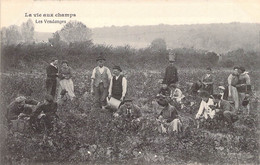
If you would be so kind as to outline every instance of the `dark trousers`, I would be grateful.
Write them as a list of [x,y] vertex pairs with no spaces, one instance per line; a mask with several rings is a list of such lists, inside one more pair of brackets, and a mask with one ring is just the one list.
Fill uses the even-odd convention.
[[105,106],[106,104],[106,98],[108,95],[108,87],[104,87],[103,83],[100,83],[98,87],[94,86],[94,92],[95,102],[95,106],[98,107]]
[[57,81],[58,80],[54,79],[47,78],[46,81],[46,85],[47,93],[53,96],[53,98],[55,98],[56,90]]

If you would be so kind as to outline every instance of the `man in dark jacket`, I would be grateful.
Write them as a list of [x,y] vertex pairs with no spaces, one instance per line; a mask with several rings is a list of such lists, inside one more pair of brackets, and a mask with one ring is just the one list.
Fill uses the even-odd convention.
[[120,106],[119,110],[115,113],[114,114],[115,117],[118,117],[119,116],[130,121],[135,120],[140,121],[140,119],[139,119],[142,115],[140,108],[136,105],[134,104],[132,99],[125,99],[122,106]]
[[30,122],[31,126],[35,128],[36,129],[40,129],[38,128],[40,120],[43,119],[44,122],[47,129],[48,130],[50,131],[53,127],[53,121],[56,116],[57,118],[56,111],[57,113],[57,108],[58,106],[56,101],[55,103],[52,96],[47,94],[45,97],[44,102],[43,104],[39,105],[36,109],[32,114],[30,118]]
[[121,70],[120,66],[114,66],[113,69],[113,77],[111,79],[109,89],[109,93],[108,97],[110,98],[112,97],[118,100],[123,101],[125,97],[127,89],[127,82],[126,78],[122,75],[121,76],[122,68]]
[[221,99],[221,95],[219,94],[214,94],[213,96],[213,100],[216,105],[216,110],[215,108],[217,118],[222,119],[228,123],[228,126],[232,126],[233,123],[238,120],[238,116],[237,116],[235,108],[229,103],[229,101]]
[[123,105],[121,105],[117,112],[112,115],[115,117],[114,123],[115,121],[119,127],[123,127],[125,129],[133,129],[133,131],[137,131],[140,127],[142,122],[142,115],[141,110],[138,106],[134,104],[132,99],[126,99],[123,101]]
[[165,74],[163,81],[163,83],[167,84],[169,86],[170,84],[174,84],[178,82],[178,76],[177,69],[174,65],[174,61],[172,60],[169,61],[169,65],[166,69]]
[[47,77],[46,81],[46,85],[47,93],[53,96],[54,99],[56,92],[57,79],[58,75],[58,66],[57,68],[58,61],[57,59],[53,59],[50,64],[46,69]]
[[165,133],[176,132],[178,133],[182,131],[182,125],[180,120],[179,119],[178,113],[175,107],[169,104],[169,103],[166,99],[162,99],[158,101],[158,104],[164,107],[160,114],[159,113],[158,120],[160,124],[159,131],[160,132]]

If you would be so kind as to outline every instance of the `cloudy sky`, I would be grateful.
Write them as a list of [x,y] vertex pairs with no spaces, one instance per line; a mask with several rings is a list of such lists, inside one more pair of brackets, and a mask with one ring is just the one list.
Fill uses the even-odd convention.
[[[45,19],[50,20],[64,20],[68,22],[70,20],[77,20],[82,22],[90,28],[108,26],[123,26],[127,25],[131,26],[138,25],[147,25],[168,24],[172,25],[179,24],[192,24],[241,22],[248,23],[260,23],[260,0],[144,0],[140,1],[134,0],[124,0],[119,2],[110,0],[59,0],[55,1],[37,0],[1,0],[1,27],[6,27],[14,24],[19,25],[23,22],[27,21],[28,17],[25,17],[25,13],[32,14],[38,13],[45,14],[76,14],[76,17],[70,18],[64,18],[50,17],[46,18],[42,17],[33,17],[31,18],[35,24],[35,30],[43,32],[54,32],[57,30],[61,29],[64,24],[53,23],[49,24],[43,22]],[[40,21],[41,19],[43,23],[35,23],[35,21]]]

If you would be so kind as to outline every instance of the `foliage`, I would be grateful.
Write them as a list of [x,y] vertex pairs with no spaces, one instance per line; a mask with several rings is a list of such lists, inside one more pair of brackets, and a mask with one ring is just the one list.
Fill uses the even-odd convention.
[[63,28],[59,32],[62,39],[63,40],[68,43],[79,42],[83,42],[91,40],[91,31],[86,25],[81,22],[75,21],[70,21],[66,24],[65,24]]
[[[197,129],[193,118],[198,109],[198,105],[200,100],[196,100],[196,104],[186,111],[178,110],[185,127],[183,134],[175,135],[168,134],[163,136],[157,132],[156,112],[152,108],[152,101],[159,87],[159,81],[161,74],[158,70],[149,72],[129,70],[124,71],[128,81],[128,95],[135,99],[135,103],[142,108],[143,118],[140,125],[135,125],[123,120],[115,120],[110,112],[91,108],[92,98],[89,91],[91,73],[83,69],[76,69],[73,78],[77,98],[72,102],[68,102],[64,105],[59,107],[58,112],[59,118],[54,126],[54,130],[48,137],[41,133],[34,133],[29,130],[24,134],[16,132],[10,132],[5,139],[1,152],[3,164],[10,163],[10,164],[59,163],[67,163],[104,164],[185,164],[203,163],[204,164],[232,164],[236,163],[247,164],[255,164],[259,163],[258,154],[259,149],[257,128],[258,118],[256,114],[258,110],[256,105],[252,107],[251,115],[247,116],[241,115],[238,122],[234,125],[234,131],[230,131],[225,127],[218,127],[208,130],[204,128]],[[19,94],[23,94],[30,98],[34,98],[42,101],[45,93],[44,80],[45,75],[41,72],[35,72],[31,73],[7,73],[1,75],[1,107],[5,107]],[[179,69],[180,81],[180,87],[186,96],[187,94],[187,86],[185,82],[188,82],[202,76],[206,71],[199,69]],[[225,81],[230,71],[221,69],[223,70],[214,70],[216,80],[215,89],[221,82]],[[259,72],[249,73],[253,80],[257,78]],[[252,81],[253,86],[257,88],[258,81]],[[259,102],[259,98],[254,96],[255,101]],[[1,119],[4,119],[4,113],[1,113]],[[255,91],[260,89],[254,88]]]
[[9,45],[16,45],[22,41],[22,35],[21,35],[19,27],[15,25],[12,25],[7,28],[3,28],[1,31],[1,33],[2,39],[1,37],[2,44]]
[[160,53],[161,52],[165,52],[167,48],[167,46],[165,40],[161,38],[156,38],[158,39],[155,39],[151,42],[150,49],[155,52]]
[[21,28],[21,34],[23,38],[23,41],[27,43],[32,43],[34,40],[34,25],[32,20],[30,19],[26,22],[22,23]]

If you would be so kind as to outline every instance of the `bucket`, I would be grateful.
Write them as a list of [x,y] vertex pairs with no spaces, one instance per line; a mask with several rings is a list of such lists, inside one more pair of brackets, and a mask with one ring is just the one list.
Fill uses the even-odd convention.
[[112,97],[109,99],[107,97],[107,102],[108,106],[112,108],[113,109],[118,109],[121,103],[121,101],[116,99]]

